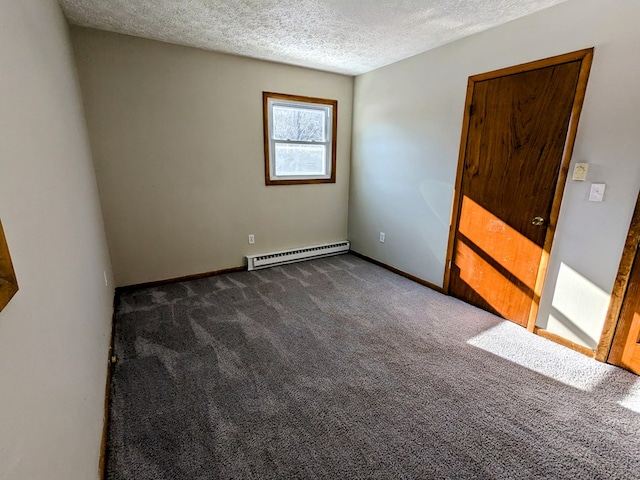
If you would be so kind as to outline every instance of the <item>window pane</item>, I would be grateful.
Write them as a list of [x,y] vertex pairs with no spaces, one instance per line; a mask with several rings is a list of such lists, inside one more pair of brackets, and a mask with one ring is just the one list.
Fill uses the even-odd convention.
[[295,140],[326,142],[325,121],[326,110],[289,106],[273,105],[273,138],[277,140]]
[[280,176],[319,175],[326,175],[326,145],[307,145],[275,144],[275,175]]

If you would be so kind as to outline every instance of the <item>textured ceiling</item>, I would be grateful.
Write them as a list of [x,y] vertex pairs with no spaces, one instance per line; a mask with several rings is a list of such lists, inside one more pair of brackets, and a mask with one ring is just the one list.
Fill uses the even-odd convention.
[[353,75],[366,72],[562,2],[567,0],[262,0],[59,0],[69,21],[75,24],[183,45]]

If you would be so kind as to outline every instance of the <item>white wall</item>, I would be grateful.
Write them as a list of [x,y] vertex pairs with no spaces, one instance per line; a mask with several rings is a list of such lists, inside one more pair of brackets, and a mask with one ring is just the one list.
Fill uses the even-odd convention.
[[[117,285],[128,285],[244,265],[244,255],[346,239],[353,78],[311,70],[211,52],[85,28],[72,28],[72,37],[78,65],[110,249]],[[262,91],[304,95],[338,100],[337,179],[335,184],[291,186],[265,186],[262,111]],[[247,234],[255,234],[256,245],[248,245]]]
[[113,294],[113,289],[104,285],[103,272],[110,269],[91,158],[66,23],[55,0],[0,0],[0,186],[0,214],[9,245],[20,289],[0,315],[0,477],[4,480],[98,479],[98,465],[103,419],[103,407]]
[[[598,341],[640,181],[639,99],[640,65],[637,60],[640,49],[640,2],[633,0],[571,0],[554,7],[355,78],[353,148],[349,222],[349,235],[355,250],[438,285],[442,284],[467,78],[472,75],[593,46],[596,51],[572,162],[590,162],[588,183],[568,181],[564,198],[537,324],[584,346],[595,347]],[[604,203],[587,202],[591,182],[607,183]],[[386,232],[386,243],[378,243],[378,232]]]

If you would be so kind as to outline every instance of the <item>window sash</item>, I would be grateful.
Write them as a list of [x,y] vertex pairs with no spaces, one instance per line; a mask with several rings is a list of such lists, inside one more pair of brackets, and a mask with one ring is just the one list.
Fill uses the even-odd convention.
[[[274,108],[277,107],[314,112],[320,112],[323,116],[323,131],[322,131],[325,141],[331,141],[331,133],[332,105],[307,104],[300,102],[276,100],[271,100],[269,110],[270,132],[270,137],[275,140],[291,140],[291,139],[276,137],[274,130],[275,126]],[[297,141],[305,141],[301,139]]]
[[[333,140],[332,122],[333,114],[333,105],[318,104],[283,100],[270,98],[268,104],[269,157],[270,167],[270,180],[298,180],[321,179],[329,179],[332,175],[331,169],[332,165],[331,157],[332,153],[331,151]],[[312,141],[300,140],[278,139],[274,138],[274,123],[273,106],[291,107],[303,110],[309,110],[322,111],[324,115],[324,129],[326,141]],[[309,174],[284,175],[276,173],[276,144],[299,145],[321,145],[325,146],[324,163],[325,174],[319,174],[315,173]]]
[[[309,144],[303,144],[279,143],[275,143],[275,157],[273,170],[276,177],[286,179],[305,177],[317,177],[324,178],[327,174],[327,146],[321,143]],[[302,173],[298,170],[304,170]]]

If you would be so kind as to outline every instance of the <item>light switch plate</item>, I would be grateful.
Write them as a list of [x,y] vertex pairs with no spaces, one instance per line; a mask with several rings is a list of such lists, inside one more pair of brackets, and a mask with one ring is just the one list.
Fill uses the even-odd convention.
[[574,166],[574,172],[573,170],[572,180],[577,181],[586,181],[589,165],[588,163],[576,163]]
[[602,202],[605,190],[605,184],[599,184],[595,183],[591,185],[591,186],[589,198],[589,201],[596,202]]

